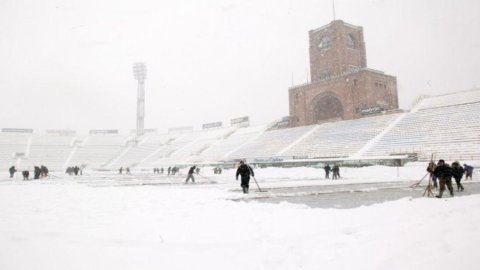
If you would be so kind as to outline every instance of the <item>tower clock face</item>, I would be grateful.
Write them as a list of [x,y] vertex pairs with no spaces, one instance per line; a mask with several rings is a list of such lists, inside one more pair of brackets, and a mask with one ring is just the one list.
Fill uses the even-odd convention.
[[318,43],[318,47],[321,51],[325,51],[329,49],[330,49],[331,45],[331,41],[329,37],[325,36],[320,38],[320,42]]

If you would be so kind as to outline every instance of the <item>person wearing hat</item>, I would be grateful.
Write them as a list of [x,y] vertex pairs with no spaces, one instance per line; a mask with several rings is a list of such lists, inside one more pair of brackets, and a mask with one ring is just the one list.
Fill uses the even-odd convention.
[[236,172],[236,180],[238,180],[238,177],[240,174],[241,178],[241,186],[244,194],[247,194],[249,190],[249,188],[250,174],[253,178],[254,174],[254,172],[252,168],[247,164],[246,164],[242,161],[240,161],[240,164]]
[[442,198],[443,193],[445,189],[445,185],[448,187],[450,194],[452,197],[454,196],[451,178],[452,178],[452,170],[450,166],[442,159],[441,158],[438,162],[434,172],[435,176],[439,179],[440,186],[440,190],[438,195],[435,197],[440,198]]

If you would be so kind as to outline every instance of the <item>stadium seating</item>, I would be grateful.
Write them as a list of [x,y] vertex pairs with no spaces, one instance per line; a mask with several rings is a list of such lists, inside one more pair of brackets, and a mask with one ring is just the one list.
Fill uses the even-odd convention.
[[364,119],[341,121],[322,124],[309,136],[283,154],[287,156],[296,156],[308,158],[325,158],[348,157],[357,151],[367,142],[373,138],[398,116],[398,114],[387,115],[363,118]]
[[0,169],[5,170],[12,166],[17,166],[21,165],[19,158],[16,157],[16,154],[28,154],[28,150],[27,147],[30,140],[33,134],[25,133],[27,134],[21,133],[5,133],[1,132],[0,135]]
[[232,127],[182,133],[164,134],[150,133],[140,137],[128,134],[102,134],[85,136],[0,132],[0,169],[5,170],[14,164],[20,170],[43,164],[53,170],[63,170],[67,166],[83,165],[95,169],[116,169],[120,167],[155,167],[196,163],[215,163],[247,158],[251,160],[276,157],[327,158],[357,158],[386,156],[394,154],[415,154],[419,160],[429,160],[431,155],[448,160],[480,160],[480,89],[419,99],[411,110],[406,112],[382,115],[353,120],[332,122],[308,126],[270,130],[264,125],[241,128]]
[[[52,170],[60,170],[64,165],[66,161],[73,149],[73,144],[76,137],[71,136],[51,135],[42,135],[34,134],[32,137],[28,156],[23,159],[22,160],[21,166],[27,168],[32,168],[35,166],[46,165]],[[48,161],[48,165],[44,163]]]
[[262,126],[257,126],[245,128],[241,128],[237,129],[231,134],[225,134],[229,135],[220,139],[209,147],[204,151],[200,154],[200,159],[205,162],[213,162],[226,161],[231,156],[232,152],[241,147],[245,144],[258,137],[265,131],[266,127],[265,125],[260,125]]
[[69,166],[80,166],[82,165],[93,168],[102,168],[122,152],[122,150],[128,141],[132,139],[132,135],[106,134],[101,134],[97,135],[90,135],[83,139],[81,144],[76,144],[73,155],[66,165]]
[[286,129],[282,129],[269,131],[263,133],[258,137],[254,140],[248,143],[241,148],[234,152],[229,155],[230,158],[238,159],[241,158],[260,158],[277,156],[280,151],[291,143],[295,141],[307,132],[314,128],[316,126],[306,126]]
[[480,160],[480,123],[479,119],[480,111],[480,91],[469,91],[435,97],[427,98],[418,104],[418,108],[408,114],[391,130],[382,138],[375,143],[372,148],[365,152],[365,156],[374,156],[394,154],[414,153],[418,155],[419,160],[430,160],[432,153],[438,158],[443,158],[449,160]]

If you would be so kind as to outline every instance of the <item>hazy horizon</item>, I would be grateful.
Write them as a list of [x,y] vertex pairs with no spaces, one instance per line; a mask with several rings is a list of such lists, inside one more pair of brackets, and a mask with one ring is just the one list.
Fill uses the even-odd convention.
[[[222,121],[228,127],[232,118],[249,116],[253,124],[267,123],[288,115],[288,88],[294,84],[306,84],[309,71],[308,42],[308,31],[330,23],[333,19],[331,1],[307,0],[302,1],[284,0],[244,1],[237,0],[181,1],[73,1],[2,1],[0,3],[0,25],[3,34],[0,40],[0,92],[0,128],[67,129],[81,130],[96,129],[111,129],[130,130],[135,128],[137,84],[133,77],[132,64],[139,61],[147,63],[145,127],[163,131],[172,126],[193,126],[199,130],[203,123]],[[480,38],[477,34],[480,27],[480,1],[452,1],[336,0],[336,19],[363,27],[367,54],[367,66],[397,77],[400,107],[406,110],[418,95],[434,95],[471,89],[480,86],[480,79],[477,74],[480,69]]]

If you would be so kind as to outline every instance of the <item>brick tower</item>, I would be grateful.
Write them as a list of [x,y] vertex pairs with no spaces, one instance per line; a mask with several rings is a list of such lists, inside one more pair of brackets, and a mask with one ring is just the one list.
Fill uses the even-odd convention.
[[396,78],[378,71],[367,68],[366,53],[362,27],[351,25],[336,19],[329,24],[314,30],[309,31],[309,44],[311,82],[303,85],[291,87],[289,90],[290,126],[298,126],[314,124],[328,121],[354,119],[368,115],[398,108]]

